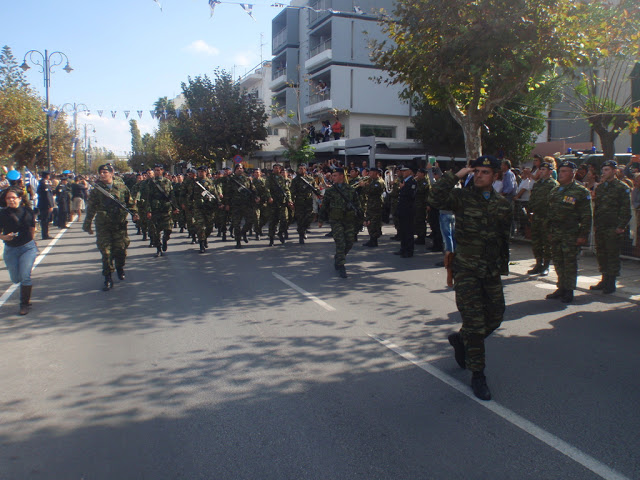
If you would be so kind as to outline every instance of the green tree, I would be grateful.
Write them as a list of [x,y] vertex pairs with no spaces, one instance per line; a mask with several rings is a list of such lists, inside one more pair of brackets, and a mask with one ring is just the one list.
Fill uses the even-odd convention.
[[540,88],[547,80],[555,77],[554,68],[558,65],[566,65],[577,55],[582,34],[567,25],[575,5],[569,0],[429,0],[405,0],[396,4],[393,20],[384,16],[380,23],[390,39],[373,43],[373,60],[388,73],[387,83],[406,85],[405,96],[420,95],[435,107],[448,110],[463,129],[467,158],[475,158],[481,154],[481,127],[494,110],[521,94]]

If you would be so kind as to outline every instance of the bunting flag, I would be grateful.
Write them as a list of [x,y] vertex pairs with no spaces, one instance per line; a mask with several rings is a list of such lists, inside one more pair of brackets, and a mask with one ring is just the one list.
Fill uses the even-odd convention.
[[192,115],[192,111],[191,109],[187,109],[187,113],[189,117],[190,119]]
[[247,4],[241,3],[240,5],[243,10],[255,21],[257,22],[257,21],[253,15],[252,12],[253,8],[253,4]]
[[140,119],[142,119],[143,111],[144,110],[138,110],[137,112],[139,116]]
[[28,168],[25,167],[24,173],[25,183],[26,185],[30,185],[37,189],[39,183],[36,177],[30,172]]
[[127,119],[128,119],[129,114],[130,112],[129,110],[125,110],[124,112],[126,120]]
[[365,13],[359,6],[355,5],[354,6],[354,13],[361,15],[364,15]]
[[176,118],[179,118],[180,116],[181,109],[180,111],[180,109],[176,109],[175,111],[176,115]]
[[98,110],[99,117],[101,118],[103,113],[103,110]]
[[154,110],[150,110],[150,114],[152,119],[155,119],[155,112]]
[[115,118],[116,117],[117,111],[111,111],[112,118]]
[[283,8],[287,7],[287,5],[280,3],[274,3],[269,6],[273,7],[278,8]]
[[160,0],[154,0],[155,4],[156,2],[159,7],[162,12],[162,7],[159,1]]
[[209,0],[210,14],[210,18],[213,16],[215,8],[215,6],[221,3],[219,0]]
[[166,109],[164,110],[163,111],[163,115],[166,120],[168,113]]

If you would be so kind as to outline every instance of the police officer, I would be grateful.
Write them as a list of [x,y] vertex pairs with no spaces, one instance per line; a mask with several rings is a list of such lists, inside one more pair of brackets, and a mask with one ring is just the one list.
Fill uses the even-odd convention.
[[601,290],[606,294],[610,294],[616,291],[616,279],[620,274],[620,251],[624,233],[631,216],[630,188],[616,177],[617,163],[611,159],[603,163],[602,169],[601,182],[595,190],[594,209],[594,222],[596,253],[598,263],[602,278],[599,283],[590,287],[591,290]]
[[[120,206],[108,195],[102,192],[97,188],[93,188],[88,198],[86,213],[82,229],[93,236],[92,222],[95,216],[96,236],[96,244],[102,256],[102,274],[104,278],[104,285],[103,290],[107,291],[113,288],[112,272],[117,270],[117,275],[120,280],[125,280],[125,273],[124,269],[126,256],[126,250],[130,242],[127,233],[127,211]],[[118,200],[134,213],[133,222],[137,221],[138,217],[134,201],[130,192],[123,182],[115,182],[113,167],[109,164],[98,167],[99,178],[96,184]]]
[[560,299],[564,303],[569,303],[573,301],[574,296],[573,292],[577,282],[578,257],[582,245],[586,245],[590,231],[592,218],[591,197],[589,190],[575,181],[577,165],[570,161],[564,161],[558,168],[558,185],[551,190],[548,203],[550,236],[552,247],[552,258],[558,278],[556,291],[546,296],[547,299]]
[[[459,332],[449,335],[448,340],[454,348],[456,360],[460,367],[469,369],[472,373],[472,388],[475,396],[483,400],[491,400],[491,394],[484,374],[485,362],[485,349],[484,340],[502,323],[505,305],[501,275],[508,273],[510,228],[512,219],[511,203],[493,190],[493,183],[498,177],[501,166],[500,160],[492,156],[481,156],[470,165],[453,174],[450,170],[432,186],[429,203],[439,209],[453,211],[456,219],[456,250],[453,262],[453,275],[457,306],[462,318],[462,326]],[[458,182],[473,171],[473,185],[469,188],[455,188]]]
[[547,162],[543,162],[539,164],[538,173],[539,178],[535,183],[532,189],[529,201],[529,206],[531,217],[531,237],[533,254],[536,260],[536,265],[526,273],[533,275],[533,274],[540,274],[546,277],[549,273],[549,267],[551,259],[551,242],[549,237],[548,214],[548,209],[549,195],[552,189],[559,184],[552,177],[553,166]]

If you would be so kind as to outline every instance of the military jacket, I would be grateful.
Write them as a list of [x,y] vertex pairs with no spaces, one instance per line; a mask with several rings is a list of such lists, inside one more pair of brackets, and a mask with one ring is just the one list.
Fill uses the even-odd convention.
[[[121,226],[126,224],[128,213],[123,209],[114,201],[96,188],[92,188],[87,201],[86,214],[84,222],[83,229],[88,230],[95,216],[96,227],[110,227]],[[129,190],[123,182],[113,182],[110,186],[98,180],[95,184],[101,187],[122,203],[131,211],[135,214],[137,211],[133,198]]]
[[[311,200],[313,197],[313,190],[299,177],[301,176],[297,176],[292,180],[290,189],[291,193],[294,203],[302,202]],[[312,177],[304,175],[304,177],[312,186],[314,181]]]
[[555,235],[561,235],[578,238],[586,238],[590,234],[592,217],[591,196],[588,189],[574,181],[566,185],[558,185],[552,189],[549,194],[548,213],[548,219],[551,233]]
[[528,205],[532,213],[539,218],[546,218],[548,214],[548,209],[549,195],[552,189],[558,185],[557,181],[550,177],[549,179],[540,179],[535,182],[532,188]]
[[264,205],[268,201],[269,195],[268,189],[267,189],[265,180],[262,178],[253,178],[253,182],[254,186],[256,192],[260,198],[260,204],[256,205],[259,206]]
[[[204,177],[203,179],[197,178],[190,183],[189,191],[189,197],[187,201],[191,208],[195,208],[212,210],[216,208],[218,204],[219,192],[218,186],[214,182],[212,179]],[[197,183],[203,186],[214,198],[206,194],[205,192]]]
[[383,194],[385,191],[385,185],[383,180],[379,178],[375,179],[371,179],[362,189],[362,192],[366,198],[366,206],[367,212],[378,212],[382,210],[383,204]]
[[612,181],[599,184],[595,190],[594,209],[594,224],[596,228],[605,228],[607,227],[625,229],[631,218],[631,208],[630,187],[615,177]]
[[[233,174],[226,180],[229,182],[228,195],[225,197],[231,206],[243,206],[255,204],[255,196],[258,196],[251,178],[244,175],[239,175]],[[237,184],[240,183],[244,188],[241,187]]]
[[289,188],[287,184],[287,179],[280,175],[271,174],[268,178],[266,183],[270,194],[270,196],[275,204],[284,204],[292,202],[291,193]]
[[176,204],[175,194],[172,183],[169,179],[163,177],[159,178],[153,178],[148,179],[145,190],[145,195],[148,208],[151,212],[170,212]]
[[487,199],[475,186],[468,188],[454,188],[459,180],[453,173],[448,172],[432,186],[428,202],[439,210],[449,210],[455,213],[455,226],[456,249],[453,267],[454,271],[467,271],[480,278],[484,278],[508,273],[510,228],[512,220],[512,210],[510,202],[492,189]]
[[428,177],[421,180],[415,179],[417,184],[416,191],[415,200],[416,208],[426,208],[430,189],[430,183]]
[[[354,188],[344,183],[340,184],[336,183],[330,188],[326,189],[321,206],[319,214],[319,218],[324,221],[354,221],[361,214],[360,209],[360,202],[359,197]],[[349,207],[349,201],[354,208]]]

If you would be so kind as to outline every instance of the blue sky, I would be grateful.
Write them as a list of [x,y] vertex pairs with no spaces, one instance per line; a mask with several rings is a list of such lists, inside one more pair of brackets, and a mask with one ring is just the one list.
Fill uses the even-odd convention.
[[[88,123],[95,126],[97,145],[121,154],[130,151],[129,125],[122,112],[130,109],[130,117],[137,120],[143,133],[150,132],[157,126],[148,114],[157,98],[164,96],[172,98],[181,93],[180,84],[190,76],[211,74],[217,66],[240,76],[261,62],[261,32],[263,60],[271,59],[271,19],[281,11],[269,6],[271,2],[254,3],[253,14],[255,21],[236,4],[217,4],[212,18],[207,0],[160,0],[162,11],[154,0],[114,0],[107,2],[95,0],[6,0],[2,7],[2,26],[0,30],[0,46],[9,45],[20,65],[27,50],[63,51],[67,55],[74,70],[70,75],[63,71],[64,63],[54,69],[51,80],[50,102],[59,106],[65,103],[85,103],[92,113],[88,117],[83,113],[78,116],[79,124]],[[27,72],[28,81],[44,96],[43,76],[37,66]],[[141,120],[136,110],[145,111]],[[118,111],[115,120],[111,116],[111,111]],[[102,117],[98,116],[97,110],[104,110]]]

